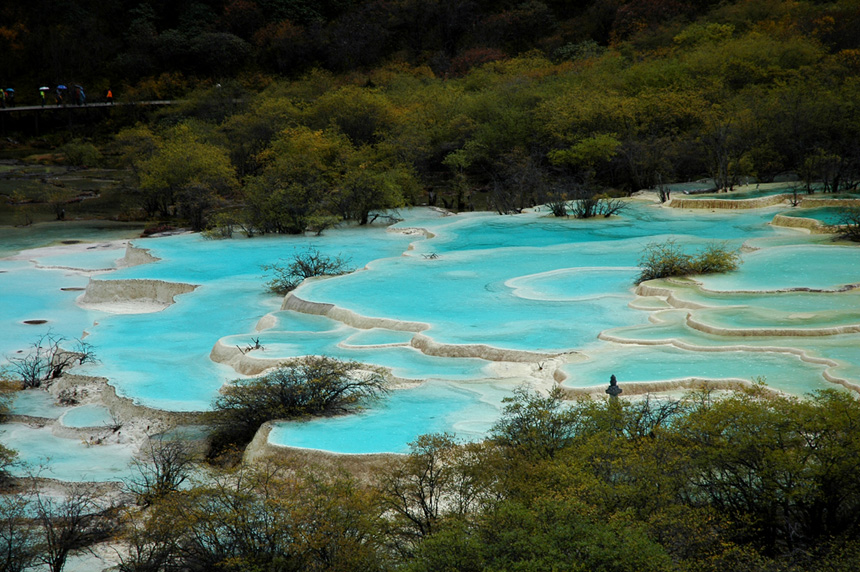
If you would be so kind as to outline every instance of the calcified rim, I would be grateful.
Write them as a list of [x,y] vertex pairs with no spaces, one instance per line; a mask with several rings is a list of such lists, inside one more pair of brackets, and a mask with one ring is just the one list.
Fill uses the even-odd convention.
[[[673,208],[688,209],[721,209],[730,210],[764,208],[795,200],[795,193],[787,192],[745,199],[726,199],[710,197],[696,199],[688,196],[676,197],[669,200],[667,205]],[[846,198],[829,198],[809,196],[798,191],[796,199],[801,207],[805,202],[809,206],[860,206],[860,199]]]
[[690,209],[725,209],[729,210],[762,208],[776,205],[784,202],[793,197],[793,193],[784,193],[746,199],[730,199],[710,198],[712,197],[698,199],[686,197],[671,198],[667,205],[673,208]]
[[[821,374],[825,380],[860,394],[860,385],[836,374],[832,371],[842,365],[833,360],[811,355],[805,350],[789,346],[765,346],[738,344],[717,347],[696,345],[674,337],[651,340],[645,340],[627,337],[620,333],[628,328],[624,327],[602,332],[598,336],[601,340],[628,345],[669,345],[685,350],[699,352],[760,352],[783,353],[797,356],[804,362],[827,366]],[[692,312],[687,312],[684,319],[687,326],[693,329],[721,337],[814,337],[856,333],[860,332],[860,324],[839,326],[828,328],[722,328],[709,325],[695,319]],[[639,285],[636,290],[636,294],[641,297],[658,297],[664,299],[671,309],[654,309],[648,320],[655,323],[664,323],[660,316],[665,312],[713,308],[715,307],[688,301],[677,298],[671,287],[656,285],[647,282]],[[728,294],[811,292],[830,293],[842,293],[860,288],[860,284],[850,284],[834,290],[814,290],[805,288],[770,291],[733,291]],[[704,292],[713,292],[703,288],[700,283],[690,280],[686,285],[691,285]]]

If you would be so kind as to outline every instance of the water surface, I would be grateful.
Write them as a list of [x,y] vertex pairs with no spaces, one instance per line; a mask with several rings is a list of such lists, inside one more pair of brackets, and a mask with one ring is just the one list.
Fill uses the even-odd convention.
[[[258,341],[263,347],[248,354],[275,362],[296,357],[323,354],[386,368],[396,378],[410,382],[356,415],[278,424],[269,436],[272,443],[347,453],[402,452],[421,433],[448,431],[464,439],[481,439],[502,412],[502,400],[524,382],[547,388],[557,364],[570,387],[600,389],[614,373],[621,382],[660,383],[682,379],[765,379],[773,388],[799,395],[833,385],[826,377],[860,384],[860,335],[848,330],[860,321],[855,284],[860,283],[860,247],[832,245],[824,238],[768,225],[780,207],[728,212],[684,212],[635,201],[617,218],[585,220],[557,219],[540,210],[515,216],[476,213],[446,216],[428,208],[401,212],[404,220],[392,227],[332,229],[323,236],[260,237],[213,242],[195,234],[133,240],[160,260],[131,268],[117,268],[125,245],[95,242],[96,248],[69,247],[27,252],[25,257],[0,259],[0,355],[13,358],[28,349],[39,336],[84,337],[95,348],[99,362],[78,368],[80,373],[107,377],[119,395],[148,406],[177,411],[208,410],[223,384],[243,376],[228,365],[209,358],[215,344],[246,349]],[[687,253],[703,249],[715,240],[742,251],[743,265],[735,272],[680,281],[657,281],[665,294],[638,298],[634,282],[644,246],[671,238]],[[303,283],[293,294],[306,301],[347,310],[370,325],[281,309],[282,298],[267,291],[263,265],[286,261],[309,248],[349,259],[353,274]],[[196,285],[161,312],[122,314],[80,308],[75,301],[89,280],[158,280]],[[68,441],[8,426],[0,438],[4,444],[19,448],[31,438],[47,451]],[[104,409],[87,408],[66,412],[62,423],[76,428],[107,422]],[[56,414],[49,405],[26,399],[15,408]],[[424,354],[414,336],[417,328],[435,350]],[[54,242],[53,235],[29,242],[27,247]],[[13,251],[27,240],[16,238],[3,245]],[[97,478],[111,476],[110,461]],[[372,319],[391,320],[385,328]],[[824,328],[814,337],[804,331]],[[549,361],[537,354],[558,355]]]

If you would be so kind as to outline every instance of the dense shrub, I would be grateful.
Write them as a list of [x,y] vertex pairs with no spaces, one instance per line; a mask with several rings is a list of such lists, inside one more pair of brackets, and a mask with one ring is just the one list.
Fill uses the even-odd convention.
[[725,244],[715,243],[711,243],[690,259],[690,267],[693,274],[723,273],[732,271],[737,269],[740,263],[740,256],[738,250],[729,250]]
[[264,422],[277,419],[289,419],[313,415],[332,415],[351,411],[364,401],[376,398],[386,392],[383,375],[357,362],[345,361],[323,356],[309,356],[288,361],[263,376],[248,380],[237,380],[227,386],[216,400],[208,419],[213,428],[210,456],[216,456],[234,446],[245,446]]
[[639,262],[641,272],[636,283],[658,278],[672,276],[681,276],[691,273],[689,256],[685,255],[673,238],[661,243],[650,243],[645,246]]
[[[455,511],[442,511],[435,526],[440,531],[422,542],[409,570],[549,570],[553,569],[614,570],[848,570],[858,551],[856,511],[860,508],[860,490],[853,476],[859,465],[858,400],[836,390],[817,393],[804,400],[772,394],[761,384],[717,400],[706,390],[681,401],[662,399],[583,401],[559,407],[558,400],[522,391],[510,402],[494,432],[500,451],[492,446],[478,453],[481,468],[494,474],[496,502],[463,516]],[[470,489],[459,484],[447,490],[449,505]],[[538,454],[548,442],[553,444],[553,457]],[[528,439],[506,440],[511,428]]]
[[102,154],[96,146],[89,142],[82,141],[81,139],[75,139],[60,147],[59,151],[64,155],[68,164],[81,167],[93,167],[98,166],[102,158]]
[[646,245],[639,262],[642,271],[636,281],[638,283],[648,280],[673,276],[683,276],[691,274],[701,274],[725,272],[736,270],[741,262],[738,250],[729,250],[727,245],[723,243],[711,243],[695,255],[685,254],[673,238],[660,243],[650,243]]

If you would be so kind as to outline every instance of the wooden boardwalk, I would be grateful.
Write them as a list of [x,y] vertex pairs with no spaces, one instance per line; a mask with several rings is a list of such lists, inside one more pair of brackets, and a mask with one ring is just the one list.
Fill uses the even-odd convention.
[[39,135],[43,132],[59,128],[78,129],[88,125],[94,125],[113,114],[115,110],[121,109],[134,113],[157,107],[178,104],[182,100],[152,100],[150,101],[124,102],[109,103],[101,101],[79,105],[70,104],[62,105],[51,104],[41,105],[24,105],[0,108],[0,136],[6,136],[10,133],[17,133],[23,135]]
[[158,101],[120,102],[111,103],[103,102],[88,103],[83,105],[68,104],[64,105],[48,104],[40,105],[19,106],[0,108],[0,112],[34,112],[96,108],[107,108],[125,106],[133,106],[137,105],[146,106],[172,105],[179,102],[172,100],[160,100]]

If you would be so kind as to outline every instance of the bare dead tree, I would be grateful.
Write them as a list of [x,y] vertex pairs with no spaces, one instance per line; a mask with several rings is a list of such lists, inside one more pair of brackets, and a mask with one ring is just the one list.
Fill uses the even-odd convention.
[[92,345],[79,339],[75,339],[73,349],[69,350],[63,348],[62,344],[68,341],[65,337],[56,335],[49,332],[39,337],[31,346],[30,350],[24,353],[7,357],[12,374],[19,378],[25,388],[40,387],[43,383],[60,377],[66,369],[72,366],[97,361],[94,350]]
[[173,492],[178,491],[181,485],[191,476],[195,463],[195,456],[191,446],[187,442],[177,441],[151,440],[149,445],[143,456],[132,461],[133,475],[126,480],[126,488],[136,496],[138,505],[147,506]]
[[545,204],[555,217],[568,217],[568,203],[567,196],[564,194],[559,195],[552,193],[550,193]]
[[612,198],[605,195],[597,198],[598,203],[596,211],[600,215],[606,218],[615,214],[617,214],[626,208],[627,204],[624,200],[617,198]]
[[538,154],[530,153],[521,147],[501,156],[494,164],[491,172],[492,184],[488,200],[499,214],[513,214],[522,212],[524,208],[534,206],[544,198],[547,185],[547,172]]
[[63,496],[53,496],[39,492],[34,495],[33,508],[39,532],[37,542],[39,560],[46,565],[51,572],[61,572],[69,555],[85,549],[114,535],[119,527],[119,518],[118,507],[101,497],[86,483],[77,483],[70,486]]
[[667,202],[670,198],[670,191],[668,187],[663,180],[662,173],[657,172],[655,176],[657,183],[657,189],[660,202],[663,203]]
[[29,500],[25,497],[20,495],[5,495],[0,505],[0,570],[8,572],[21,572],[32,567],[36,560],[36,531],[32,525]]
[[856,242],[860,242],[860,207],[846,207],[841,210],[838,222],[839,226],[838,235],[842,238]]
[[626,207],[626,202],[621,199],[616,198],[612,198],[605,194],[596,193],[584,186],[575,187],[573,198],[569,203],[569,209],[570,213],[574,218],[585,219],[599,216],[608,217],[621,211]]
[[317,276],[331,276],[349,273],[348,260],[340,256],[327,256],[312,247],[303,252],[297,253],[287,265],[278,264],[262,265],[263,270],[274,274],[273,278],[268,282],[268,286],[271,291],[282,295],[296,288],[306,278]]
[[792,185],[792,193],[789,201],[792,207],[796,207],[803,201],[798,195],[798,190],[797,185]]

